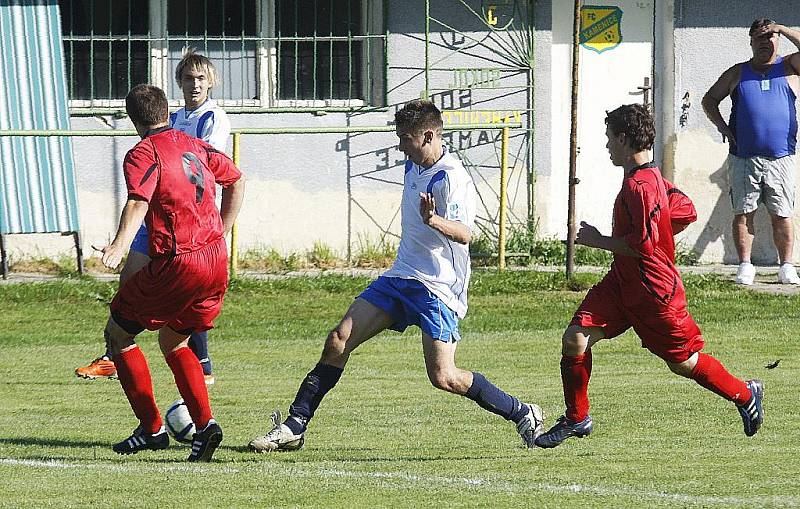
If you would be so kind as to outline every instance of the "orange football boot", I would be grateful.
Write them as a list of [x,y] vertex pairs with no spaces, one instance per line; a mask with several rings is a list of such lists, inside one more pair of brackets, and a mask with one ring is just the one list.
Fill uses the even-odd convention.
[[92,361],[88,366],[76,368],[75,371],[75,375],[82,378],[93,380],[99,378],[117,379],[117,371],[114,362],[103,356],[104,357],[99,357]]

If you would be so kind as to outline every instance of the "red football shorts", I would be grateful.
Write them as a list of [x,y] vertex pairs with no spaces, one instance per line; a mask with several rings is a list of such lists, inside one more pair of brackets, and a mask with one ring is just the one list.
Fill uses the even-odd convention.
[[625,299],[615,278],[610,274],[590,290],[574,315],[570,324],[585,327],[601,327],[606,338],[616,337],[632,327],[641,340],[642,346],[666,361],[672,363],[684,362],[695,353],[702,350],[704,342],[700,329],[686,309],[685,297],[682,291],[676,293],[669,304],[663,304],[654,298],[645,300],[634,307],[622,306]]
[[213,328],[213,321],[220,312],[228,283],[227,260],[227,250],[224,238],[220,238],[198,250],[175,256],[155,259],[123,284],[111,302],[111,311],[128,320],[136,322],[148,330],[157,330],[166,325],[176,331],[203,331]]

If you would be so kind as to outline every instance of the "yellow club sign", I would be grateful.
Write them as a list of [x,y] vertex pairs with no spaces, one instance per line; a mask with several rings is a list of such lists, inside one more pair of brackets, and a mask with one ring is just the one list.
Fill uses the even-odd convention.
[[585,47],[598,53],[615,48],[621,43],[622,39],[621,23],[623,11],[617,6],[584,6],[581,11],[580,43]]

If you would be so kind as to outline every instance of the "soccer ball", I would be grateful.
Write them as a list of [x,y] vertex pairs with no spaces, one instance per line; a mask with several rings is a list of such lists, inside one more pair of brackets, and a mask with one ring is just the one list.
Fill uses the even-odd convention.
[[179,399],[170,406],[165,415],[166,428],[171,436],[181,443],[191,443],[194,434],[196,430],[188,410],[183,399]]

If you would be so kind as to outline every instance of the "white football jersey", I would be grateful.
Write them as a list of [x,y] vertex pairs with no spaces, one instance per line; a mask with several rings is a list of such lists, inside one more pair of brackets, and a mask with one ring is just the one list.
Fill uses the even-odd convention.
[[476,191],[472,180],[460,160],[444,149],[442,157],[429,168],[419,166],[408,160],[405,165],[404,188],[401,207],[401,239],[396,260],[384,276],[418,280],[462,319],[467,313],[467,291],[471,272],[469,246],[452,241],[423,222],[420,212],[420,192],[434,194],[437,214],[449,220],[461,222],[473,230],[476,210]]
[[208,99],[195,110],[188,110],[184,107],[170,115],[169,122],[170,126],[187,134],[205,141],[221,152],[226,152],[227,143],[231,128],[230,123],[224,110],[218,106],[214,100]]

